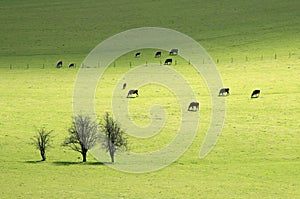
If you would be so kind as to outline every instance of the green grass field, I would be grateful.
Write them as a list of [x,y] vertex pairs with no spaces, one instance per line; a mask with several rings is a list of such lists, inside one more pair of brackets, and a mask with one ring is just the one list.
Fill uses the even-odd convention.
[[[274,0],[260,1],[185,1],[156,0],[136,2],[127,0],[103,1],[90,0],[86,1],[12,1],[2,0],[0,4],[0,132],[0,198],[144,198],[300,198],[300,132],[299,128],[300,106],[300,81],[300,15],[299,10],[300,2],[295,0],[281,1]],[[184,62],[170,66],[185,77],[195,91],[200,104],[201,119],[198,132],[191,146],[179,159],[167,167],[155,172],[140,174],[134,174],[117,171],[102,164],[89,155],[87,163],[81,163],[81,155],[60,146],[67,134],[67,129],[72,123],[72,96],[78,69],[54,68],[57,60],[62,59],[65,66],[73,61],[78,67],[88,53],[103,40],[115,34],[130,29],[144,26],[161,27],[174,29],[192,37],[204,47],[216,63],[225,86],[231,88],[231,95],[226,98],[226,118],[223,130],[215,147],[204,159],[199,158],[199,151],[210,123],[211,105],[208,89],[200,75],[195,75],[193,67]],[[139,97],[129,102],[130,117],[137,125],[144,126],[150,123],[149,110],[153,104],[160,104],[165,108],[168,118],[165,128],[158,134],[148,139],[141,140],[129,136],[130,147],[133,152],[144,152],[157,150],[166,145],[175,135],[175,131],[180,119],[179,111],[174,94],[165,87],[153,84],[139,88],[145,92]],[[128,65],[128,61],[134,62],[132,68],[155,58],[143,56],[137,61],[129,54],[121,57],[116,61],[117,65],[108,68],[99,83],[96,94],[96,111],[99,118],[106,111],[110,111],[111,95],[115,86],[124,73],[131,69]],[[30,138],[34,135],[36,128],[43,126],[54,131],[53,148],[49,149],[46,162],[39,162],[40,156],[30,143]],[[250,99],[251,90],[260,88],[262,92],[258,99]]]

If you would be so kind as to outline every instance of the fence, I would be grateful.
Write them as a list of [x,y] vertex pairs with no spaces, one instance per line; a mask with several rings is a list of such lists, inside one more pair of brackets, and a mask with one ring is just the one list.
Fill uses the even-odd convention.
[[[297,56],[297,54],[290,52],[282,54],[275,53],[266,55],[262,54],[258,56],[237,56],[218,57],[213,60],[209,60],[205,59],[202,60],[202,64],[205,64],[212,61],[218,65],[219,64],[227,64],[242,63],[256,61],[254,62],[261,61],[282,60],[295,58],[300,59],[300,56]],[[9,64],[9,66],[0,66],[1,69],[8,68],[9,70],[18,69],[32,69],[30,68],[38,69],[57,68],[55,64],[44,64],[46,63],[40,64],[32,64],[28,63],[26,64]],[[123,63],[119,65],[131,67],[144,64],[144,65],[148,66],[149,63],[156,63],[162,65],[164,65],[164,59],[146,60],[141,59],[143,60],[143,62],[139,61],[136,62],[132,61],[128,61],[128,63],[120,62]],[[97,65],[98,66],[90,66],[83,64],[82,63],[79,67],[84,68],[94,68],[101,67],[101,62],[99,61]],[[173,60],[172,65],[176,65],[178,64],[178,60],[176,60],[176,56],[173,56],[174,62]],[[112,64],[113,68],[118,66],[118,61],[114,61]],[[70,68],[66,66],[65,66],[61,67],[62,68]],[[79,68],[74,65],[74,67],[70,67],[71,68]],[[188,64],[191,64],[189,59],[188,61],[187,59]]]

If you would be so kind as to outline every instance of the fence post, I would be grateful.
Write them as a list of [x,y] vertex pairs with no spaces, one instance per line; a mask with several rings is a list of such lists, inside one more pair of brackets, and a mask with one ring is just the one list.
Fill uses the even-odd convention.
[[10,70],[12,70],[12,65],[10,63]]
[[274,57],[276,61],[277,57],[276,53],[275,52],[275,56]]

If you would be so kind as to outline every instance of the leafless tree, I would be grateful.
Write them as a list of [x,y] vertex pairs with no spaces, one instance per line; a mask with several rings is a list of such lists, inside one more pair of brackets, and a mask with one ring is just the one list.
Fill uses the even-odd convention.
[[106,113],[102,122],[101,123],[101,128],[104,135],[104,141],[103,145],[105,149],[109,152],[111,159],[112,163],[114,163],[114,156],[116,151],[119,150],[124,150],[124,151],[128,150],[128,145],[127,138],[125,135],[125,131],[123,131],[117,121],[115,120],[106,111]]
[[83,162],[86,162],[86,157],[88,150],[90,150],[96,143],[99,137],[99,126],[97,122],[96,121],[92,121],[90,117],[82,115],[78,115],[73,118],[73,122],[71,127],[68,129],[69,135],[65,140],[62,145],[68,147],[77,152],[81,153],[83,160]]
[[43,128],[37,129],[36,135],[32,138],[31,138],[33,142],[32,143],[40,152],[41,158],[42,156],[42,161],[45,161],[46,159],[46,150],[50,147],[51,137],[51,132],[52,134],[53,130],[46,130],[45,127],[41,127]]

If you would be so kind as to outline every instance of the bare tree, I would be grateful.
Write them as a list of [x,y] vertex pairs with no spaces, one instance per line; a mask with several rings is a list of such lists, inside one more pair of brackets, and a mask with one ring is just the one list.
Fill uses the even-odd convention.
[[111,159],[112,163],[114,163],[114,156],[116,151],[119,150],[128,150],[128,145],[127,138],[125,135],[125,131],[123,131],[117,121],[115,120],[106,112],[104,119],[101,123],[101,128],[105,138],[104,141],[103,145],[105,149],[109,152]]
[[36,135],[32,138],[31,138],[33,142],[32,143],[40,152],[41,158],[42,156],[42,161],[45,161],[46,159],[46,150],[50,147],[51,137],[51,132],[52,134],[53,130],[46,130],[45,127],[41,127],[43,128],[37,129]]
[[81,153],[83,160],[83,162],[86,162],[86,157],[88,150],[90,150],[96,143],[99,137],[99,125],[88,116],[80,115],[78,115],[74,117],[72,125],[68,130],[70,136],[66,138],[62,145],[68,147],[77,152]]

